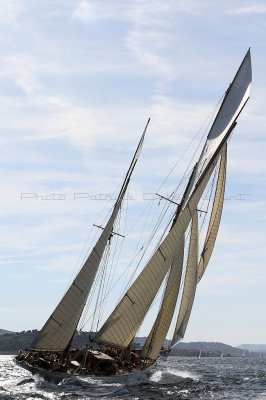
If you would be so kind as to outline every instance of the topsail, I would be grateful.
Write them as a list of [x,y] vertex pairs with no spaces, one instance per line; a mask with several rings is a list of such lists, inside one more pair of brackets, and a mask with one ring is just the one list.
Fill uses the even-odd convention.
[[208,164],[214,154],[226,137],[228,132],[235,122],[246,103],[249,97],[251,86],[252,76],[251,61],[250,48],[244,58],[235,76],[226,93],[209,133],[205,144],[195,169],[188,189],[186,195],[186,201],[187,201]]

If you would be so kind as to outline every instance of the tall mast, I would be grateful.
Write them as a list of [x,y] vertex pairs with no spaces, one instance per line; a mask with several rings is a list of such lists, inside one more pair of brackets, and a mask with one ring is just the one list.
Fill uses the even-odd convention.
[[90,291],[100,264],[103,255],[107,244],[112,234],[114,224],[120,208],[130,180],[133,171],[141,151],[145,135],[150,119],[147,123],[123,183],[117,200],[115,204],[111,215],[99,238],[87,259],[67,291],[33,342],[31,348],[37,350],[52,350],[63,351],[69,347],[86,303]]

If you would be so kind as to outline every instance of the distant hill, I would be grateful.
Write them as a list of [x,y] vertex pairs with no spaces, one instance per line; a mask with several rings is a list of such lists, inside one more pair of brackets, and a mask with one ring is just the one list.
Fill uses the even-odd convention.
[[3,335],[10,333],[14,333],[12,331],[4,330],[5,329],[0,329],[0,336]]
[[[133,343],[133,348],[141,348],[144,344],[147,338],[148,337],[135,337]],[[166,339],[165,339],[164,343],[164,347],[168,347],[170,344],[170,340]]]
[[[219,342],[190,342],[186,343],[184,342],[180,342],[173,348],[172,352],[175,353],[174,349],[195,350],[204,352],[219,351],[224,354],[229,354],[239,356],[243,354],[243,350],[237,347],[233,347]],[[147,337],[136,337],[133,346],[134,346],[138,348],[142,347],[145,342],[146,338]],[[167,348],[170,344],[170,340],[165,339],[164,343],[164,347]]]
[[175,349],[191,349],[200,351],[219,351],[225,354],[240,355],[244,352],[239,348],[228,345],[218,342],[190,342],[188,343],[182,342],[177,344],[174,348]]
[[[39,330],[30,330],[28,331],[23,331],[18,333],[13,332],[0,335],[0,354],[16,354],[20,349],[24,349],[29,348],[31,344],[36,336]],[[80,348],[84,346],[88,342],[88,338],[89,332],[76,333],[73,342],[73,348]]]
[[258,352],[266,352],[266,344],[243,344],[239,346],[238,347],[238,348],[251,351]]
[[[193,350],[205,352],[219,351],[225,355],[229,354],[233,356],[239,356],[243,355],[243,350],[244,348],[247,355],[248,351],[261,352],[265,350],[266,352],[266,345],[242,345],[238,347],[234,347],[218,342],[194,342],[186,343],[182,342],[176,345],[172,351],[174,356],[176,350]],[[18,333],[16,332],[11,332],[1,329],[0,332],[0,354],[16,354],[21,349],[29,348],[37,334],[38,330],[23,331]],[[72,348],[81,348],[85,346],[88,341],[89,332],[80,332],[75,335]],[[133,348],[141,348],[146,340],[146,337],[136,337],[133,344]],[[169,340],[165,340],[164,345],[165,349],[169,346],[170,342]]]

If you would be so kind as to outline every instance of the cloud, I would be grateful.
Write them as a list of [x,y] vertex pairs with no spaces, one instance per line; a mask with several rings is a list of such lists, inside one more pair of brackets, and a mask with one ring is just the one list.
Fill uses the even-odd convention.
[[8,276],[12,279],[20,280],[28,279],[32,278],[28,275],[22,274],[12,274]]
[[52,283],[58,284],[57,283],[67,284],[68,282],[68,280],[66,279],[52,279],[47,282]]
[[91,4],[87,1],[86,0],[82,0],[78,5],[74,11],[73,13],[73,17],[75,17],[79,19],[84,22],[85,22],[89,21],[93,19],[93,8]]
[[125,41],[127,47],[134,55],[140,65],[145,66],[146,72],[157,75],[157,88],[162,88],[167,83],[171,81],[177,75],[171,64],[167,55],[165,55],[165,51],[170,45],[173,39],[172,35],[169,31],[166,23],[164,22],[172,11],[168,4],[163,5],[163,4],[156,1],[151,4],[147,4],[147,2],[139,1],[141,2],[133,2],[132,8],[131,19],[132,27],[127,31],[127,35]]
[[23,54],[19,54],[21,55],[3,56],[2,55],[1,59],[3,67],[1,74],[3,74],[14,80],[14,82],[26,95],[31,96],[42,87],[35,75],[35,73],[41,69],[40,61],[35,57],[31,55]]
[[248,7],[243,7],[231,8],[227,10],[227,13],[230,14],[234,15],[243,14],[265,14],[266,12],[266,6],[262,4],[257,4],[259,5],[255,5]]
[[24,307],[16,308],[12,307],[9,307],[5,308],[0,308],[0,312],[4,312],[19,313],[41,313],[45,312],[50,311],[48,307]]
[[10,0],[8,1],[1,1],[0,4],[0,18],[1,26],[7,26],[10,30],[10,28],[13,29],[17,28],[17,24],[21,16],[25,11],[25,5],[19,0]]
[[[256,30],[257,15],[266,13],[261,3],[226,2],[222,5],[211,1],[137,0],[123,2],[116,0],[66,2],[59,0],[55,6],[49,1],[42,3],[10,1],[0,3],[2,32],[0,38],[3,49],[1,55],[1,161],[1,265],[6,276],[7,306],[12,305],[8,296],[9,288],[23,280],[23,302],[19,299],[21,309],[16,309],[17,299],[12,291],[13,308],[23,320],[22,325],[31,323],[35,326],[38,315],[30,322],[26,301],[27,292],[32,294],[32,280],[23,279],[28,275],[34,277],[36,293],[44,289],[44,283],[49,287],[49,301],[55,306],[58,294],[56,283],[60,286],[72,269],[88,231],[104,202],[87,200],[76,202],[71,197],[76,190],[96,194],[105,191],[112,193],[121,180],[127,168],[147,118],[152,117],[142,154],[133,177],[133,189],[139,194],[154,191],[180,157],[203,121],[212,110],[215,99],[220,96],[229,82],[247,41],[254,40],[255,82],[250,103],[241,116],[239,134],[230,143],[228,193],[237,193],[240,183],[246,193],[263,192],[265,170],[264,155],[265,142],[264,138],[265,122],[264,57],[260,50],[261,39]],[[223,221],[230,221],[220,231],[204,289],[215,292],[217,304],[217,292],[238,295],[244,286],[246,292],[250,291],[249,302],[256,309],[253,291],[260,274],[263,283],[265,252],[263,220],[265,216],[264,198],[260,197],[243,202],[226,201]],[[161,194],[171,193],[186,166],[191,154],[190,149],[179,162],[178,167],[162,189]],[[61,202],[30,199],[21,201],[20,192],[27,192],[45,196],[56,192],[67,194],[67,199]],[[132,203],[128,214],[134,222],[142,205],[139,199]],[[129,246],[134,247],[141,231],[138,226],[136,231],[128,234]],[[131,249],[121,254],[118,272],[128,261]],[[253,15],[244,29],[242,22],[244,15]],[[239,11],[231,19],[226,11]],[[146,226],[143,233],[144,241],[149,235]],[[41,306],[42,299],[36,297],[36,307]],[[223,297],[223,309],[230,309]],[[250,276],[251,267],[258,272]]]

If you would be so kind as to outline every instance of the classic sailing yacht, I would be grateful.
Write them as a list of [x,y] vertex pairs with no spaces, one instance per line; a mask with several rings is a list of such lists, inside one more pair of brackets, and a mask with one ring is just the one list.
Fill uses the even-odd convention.
[[[190,175],[180,203],[172,214],[168,231],[163,235],[150,258],[138,276],[127,290],[99,330],[90,335],[86,348],[71,350],[73,338],[99,271],[106,249],[115,233],[114,226],[142,147],[149,120],[147,123],[109,218],[91,252],[72,283],[26,353],[20,352],[16,358],[18,364],[32,371],[61,376],[72,375],[123,378],[147,372],[159,356],[171,324],[174,328],[170,347],[174,346],[184,337],[192,308],[197,285],[205,272],[213,250],[221,218],[225,189],[227,154],[227,143],[237,123],[237,119],[249,99],[252,76],[250,50],[248,50],[233,80],[225,94],[222,102],[210,129],[201,154]],[[216,171],[215,192],[205,240],[199,257],[199,203],[208,184]],[[132,343],[146,315],[154,302],[158,292],[162,295],[160,306],[149,334],[142,348],[134,350]],[[174,203],[172,199],[164,199]]]

